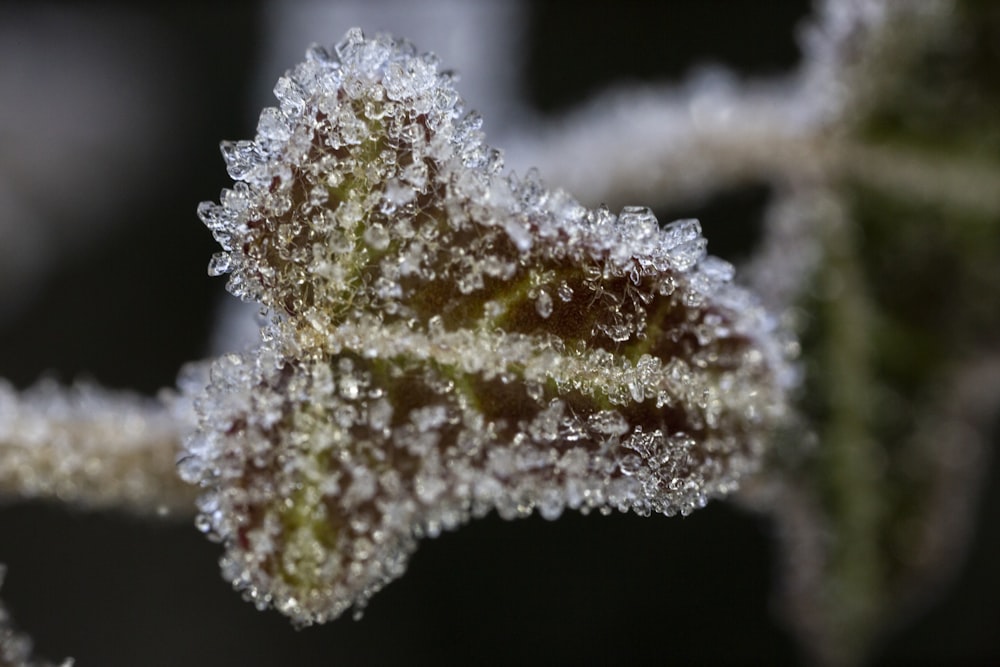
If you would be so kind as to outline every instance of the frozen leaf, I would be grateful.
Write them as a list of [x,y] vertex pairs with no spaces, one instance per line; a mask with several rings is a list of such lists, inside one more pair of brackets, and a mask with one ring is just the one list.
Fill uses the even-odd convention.
[[[538,512],[551,519],[567,509],[686,514],[731,491],[758,465],[794,377],[774,322],[749,293],[731,284],[732,267],[707,256],[697,221],[683,221],[661,229],[649,209],[587,210],[564,192],[548,190],[536,174],[503,177],[499,153],[484,144],[479,116],[467,113],[435,59],[382,35],[368,39],[353,29],[329,59],[310,59],[289,73],[277,88],[284,130],[222,148],[237,185],[222,195],[222,210],[204,204],[201,214],[229,255],[212,259],[213,272],[229,270],[232,293],[265,306],[271,315],[258,349],[217,360],[207,391],[198,401],[199,433],[189,441],[182,475],[204,488],[199,526],[226,546],[223,574],[260,607],[274,606],[300,624],[327,621],[353,605],[359,610],[377,590],[402,573],[418,541],[494,510],[507,519]],[[267,110],[261,124],[268,128],[277,114]]]

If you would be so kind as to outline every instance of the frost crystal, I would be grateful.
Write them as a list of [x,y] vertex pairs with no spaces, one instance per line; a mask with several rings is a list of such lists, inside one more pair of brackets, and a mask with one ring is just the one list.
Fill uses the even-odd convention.
[[331,620],[353,605],[360,610],[374,592],[402,573],[417,541],[494,510],[507,519],[538,512],[550,520],[566,509],[685,514],[732,490],[760,459],[769,430],[782,415],[791,374],[773,323],[747,292],[730,284],[732,267],[707,255],[697,221],[679,221],[661,229],[649,209],[587,210],[564,192],[547,190],[535,174],[503,176],[500,153],[484,144],[478,115],[463,113],[461,100],[433,55],[420,55],[407,43],[353,31],[331,52],[315,47],[274,88],[280,107],[263,111],[256,140],[223,144],[223,154],[236,186],[198,211],[225,251],[212,259],[211,273],[229,272],[229,291],[266,307],[271,317],[257,349],[217,360],[206,393],[198,400],[199,431],[188,443],[180,472],[203,489],[198,526],[226,545],[223,574],[260,607],[273,606],[302,624]]

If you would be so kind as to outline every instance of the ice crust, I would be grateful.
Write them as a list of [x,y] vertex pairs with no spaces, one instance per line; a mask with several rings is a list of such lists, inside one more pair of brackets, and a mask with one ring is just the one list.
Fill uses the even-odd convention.
[[685,515],[728,492],[758,466],[793,379],[786,341],[750,293],[732,284],[733,266],[708,255],[698,221],[684,220],[661,227],[649,208],[587,209],[564,192],[546,188],[536,173],[504,176],[501,154],[484,143],[479,116],[465,112],[450,75],[432,56],[382,34],[370,39],[354,28],[332,51],[316,47],[274,87],[279,107],[263,110],[254,141],[223,142],[222,152],[235,186],[198,210],[222,247],[209,266],[211,275],[229,274],[228,289],[239,298],[261,304],[269,318],[258,347],[217,360],[206,392],[196,401],[200,429],[187,443],[180,474],[203,488],[198,526],[225,546],[223,575],[260,607],[273,606],[300,624],[328,621],[352,607],[360,611],[374,592],[401,574],[418,541],[495,510],[506,519],[538,513],[552,520],[568,509]]

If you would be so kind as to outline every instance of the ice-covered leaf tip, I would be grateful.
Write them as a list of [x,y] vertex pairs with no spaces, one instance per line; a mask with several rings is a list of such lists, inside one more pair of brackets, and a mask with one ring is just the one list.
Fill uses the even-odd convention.
[[257,348],[216,360],[207,389],[198,401],[199,431],[187,444],[180,472],[201,487],[199,526],[225,545],[223,575],[260,607],[273,606],[301,624],[327,621],[353,606],[359,610],[379,588],[401,574],[418,540],[495,510],[506,519],[538,513],[554,519],[565,509],[685,514],[733,490],[760,460],[769,430],[782,415],[791,374],[774,322],[747,292],[731,284],[732,266],[708,255],[697,221],[683,220],[661,228],[648,208],[588,210],[562,191],[546,189],[533,173],[524,178],[502,175],[501,153],[484,145],[478,115],[464,112],[461,100],[433,55],[416,53],[408,43],[351,30],[332,52],[314,47],[274,88],[280,107],[263,110],[255,140],[223,144],[222,150],[235,186],[198,211],[224,250],[209,265],[212,274],[230,273],[228,289],[242,299],[261,303],[270,315]]

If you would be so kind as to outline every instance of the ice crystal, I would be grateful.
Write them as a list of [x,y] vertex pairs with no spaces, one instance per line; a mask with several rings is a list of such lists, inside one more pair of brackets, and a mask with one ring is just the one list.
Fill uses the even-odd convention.
[[506,519],[538,513],[553,520],[565,509],[685,514],[733,490],[761,458],[767,433],[782,415],[791,374],[774,323],[747,292],[731,284],[732,266],[705,255],[706,242],[696,220],[661,226],[646,208],[588,210],[565,193],[547,189],[533,171],[523,178],[503,175],[501,154],[484,143],[479,116],[463,112],[462,102],[434,57],[383,35],[370,40],[354,29],[331,51],[316,47],[275,86],[279,107],[263,111],[255,140],[223,143],[222,151],[235,186],[198,211],[225,251],[212,259],[210,273],[228,272],[231,293],[264,306],[271,317],[255,350],[219,358],[198,407],[199,427],[180,464],[183,478],[204,488],[198,526],[225,545],[223,574],[260,607],[273,606],[301,624],[327,621],[352,606],[361,610],[371,595],[402,572],[418,541],[495,510]]

